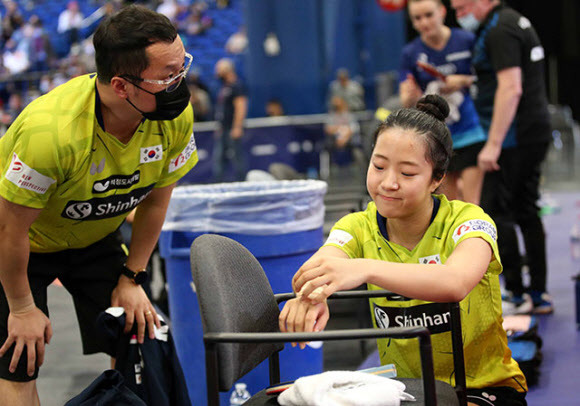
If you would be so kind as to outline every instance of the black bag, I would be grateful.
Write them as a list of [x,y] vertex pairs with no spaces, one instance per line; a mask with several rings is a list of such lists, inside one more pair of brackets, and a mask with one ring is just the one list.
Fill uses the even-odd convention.
[[[538,326],[536,317],[527,315],[513,315],[504,317],[504,323],[508,336],[508,346],[512,352],[512,356],[518,363],[526,378],[529,387],[537,384],[540,376],[540,366],[543,359],[543,355],[541,350],[542,344],[542,340],[538,333]],[[524,327],[511,329],[506,326],[517,324]],[[514,321],[518,323],[511,323]]]
[[110,369],[105,371],[98,377],[85,389],[78,395],[67,402],[64,406],[147,406],[145,402],[142,400],[125,385],[123,376],[119,371]]

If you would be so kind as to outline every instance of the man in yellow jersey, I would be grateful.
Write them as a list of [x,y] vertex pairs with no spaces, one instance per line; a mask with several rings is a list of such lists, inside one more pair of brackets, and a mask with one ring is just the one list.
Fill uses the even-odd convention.
[[[111,305],[124,307],[127,318],[127,331],[136,323],[138,341],[143,342],[145,333],[154,338],[154,325],[159,325],[158,317],[141,285],[146,278],[145,269],[158,238],[172,190],[176,182],[196,164],[198,159],[193,132],[193,115],[184,78],[191,64],[192,56],[186,53],[174,27],[166,17],[140,6],[129,6],[101,23],[94,36],[97,73],[76,78],[32,102],[20,115],[0,142],[0,346],[0,405],[38,405],[39,401],[35,383],[39,366],[43,363],[45,347],[52,335],[46,299],[48,285],[57,277],[72,295],[80,326],[84,354],[103,352],[113,355],[115,350],[97,339],[94,323],[97,315]],[[136,211],[129,255],[123,252],[117,228],[135,207]]]

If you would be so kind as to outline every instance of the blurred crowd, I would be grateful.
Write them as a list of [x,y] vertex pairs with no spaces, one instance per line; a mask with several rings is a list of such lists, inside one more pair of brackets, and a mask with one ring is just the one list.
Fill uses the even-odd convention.
[[[9,125],[28,103],[57,86],[74,77],[95,71],[92,35],[101,19],[119,10],[128,1],[120,0],[90,0],[83,2],[72,0],[62,3],[62,8],[55,17],[54,29],[47,28],[50,13],[41,12],[43,5],[33,0],[20,1],[2,0],[0,11],[1,22],[0,29],[0,135],[4,133]],[[206,14],[208,7],[223,8],[229,7],[229,0],[150,0],[133,2],[143,4],[167,16],[175,25],[181,35],[191,36],[202,35],[213,26],[213,19]],[[200,81],[198,71],[193,68],[189,80],[197,121],[212,120],[212,103],[208,87]],[[245,48],[245,31],[235,34],[226,49],[233,54],[242,52]],[[91,12],[83,13],[83,8]]]

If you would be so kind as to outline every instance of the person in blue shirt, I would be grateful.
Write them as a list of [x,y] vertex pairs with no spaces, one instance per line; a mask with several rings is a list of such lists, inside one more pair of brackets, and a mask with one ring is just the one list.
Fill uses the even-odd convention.
[[[409,15],[414,28],[420,36],[405,46],[402,55],[400,69],[400,98],[404,107],[413,107],[423,94],[436,93],[444,97],[450,106],[450,114],[447,120],[452,136],[454,151],[446,178],[439,190],[450,199],[461,199],[470,203],[479,204],[483,179],[483,171],[477,167],[477,156],[486,141],[486,136],[479,123],[478,115],[468,89],[474,80],[471,70],[471,51],[475,38],[472,33],[459,29],[452,29],[444,25],[446,9],[440,0],[410,0],[408,7]],[[431,65],[435,70],[419,67],[422,62]]]

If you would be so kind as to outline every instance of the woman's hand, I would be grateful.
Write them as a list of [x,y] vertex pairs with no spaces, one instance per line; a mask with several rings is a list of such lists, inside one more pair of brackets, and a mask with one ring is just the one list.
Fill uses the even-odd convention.
[[412,74],[408,73],[406,79],[399,84],[399,92],[403,106],[407,108],[415,106],[418,100],[423,96],[423,92]]
[[441,88],[441,92],[444,94],[449,94],[460,90],[464,88],[472,85],[474,80],[474,76],[470,75],[455,74],[446,76],[445,80],[445,84]]
[[337,291],[351,289],[357,287],[366,282],[368,277],[366,269],[362,266],[358,266],[363,259],[350,259],[322,256],[315,256],[303,264],[293,278],[293,288],[299,298],[304,301],[309,301],[314,304],[322,302],[332,294]]
[[[326,302],[314,304],[296,298],[287,301],[279,317],[279,327],[281,332],[320,332],[325,328],[329,318],[329,310]],[[300,342],[299,345],[301,349],[305,348],[306,342]],[[292,346],[296,346],[295,341]]]

